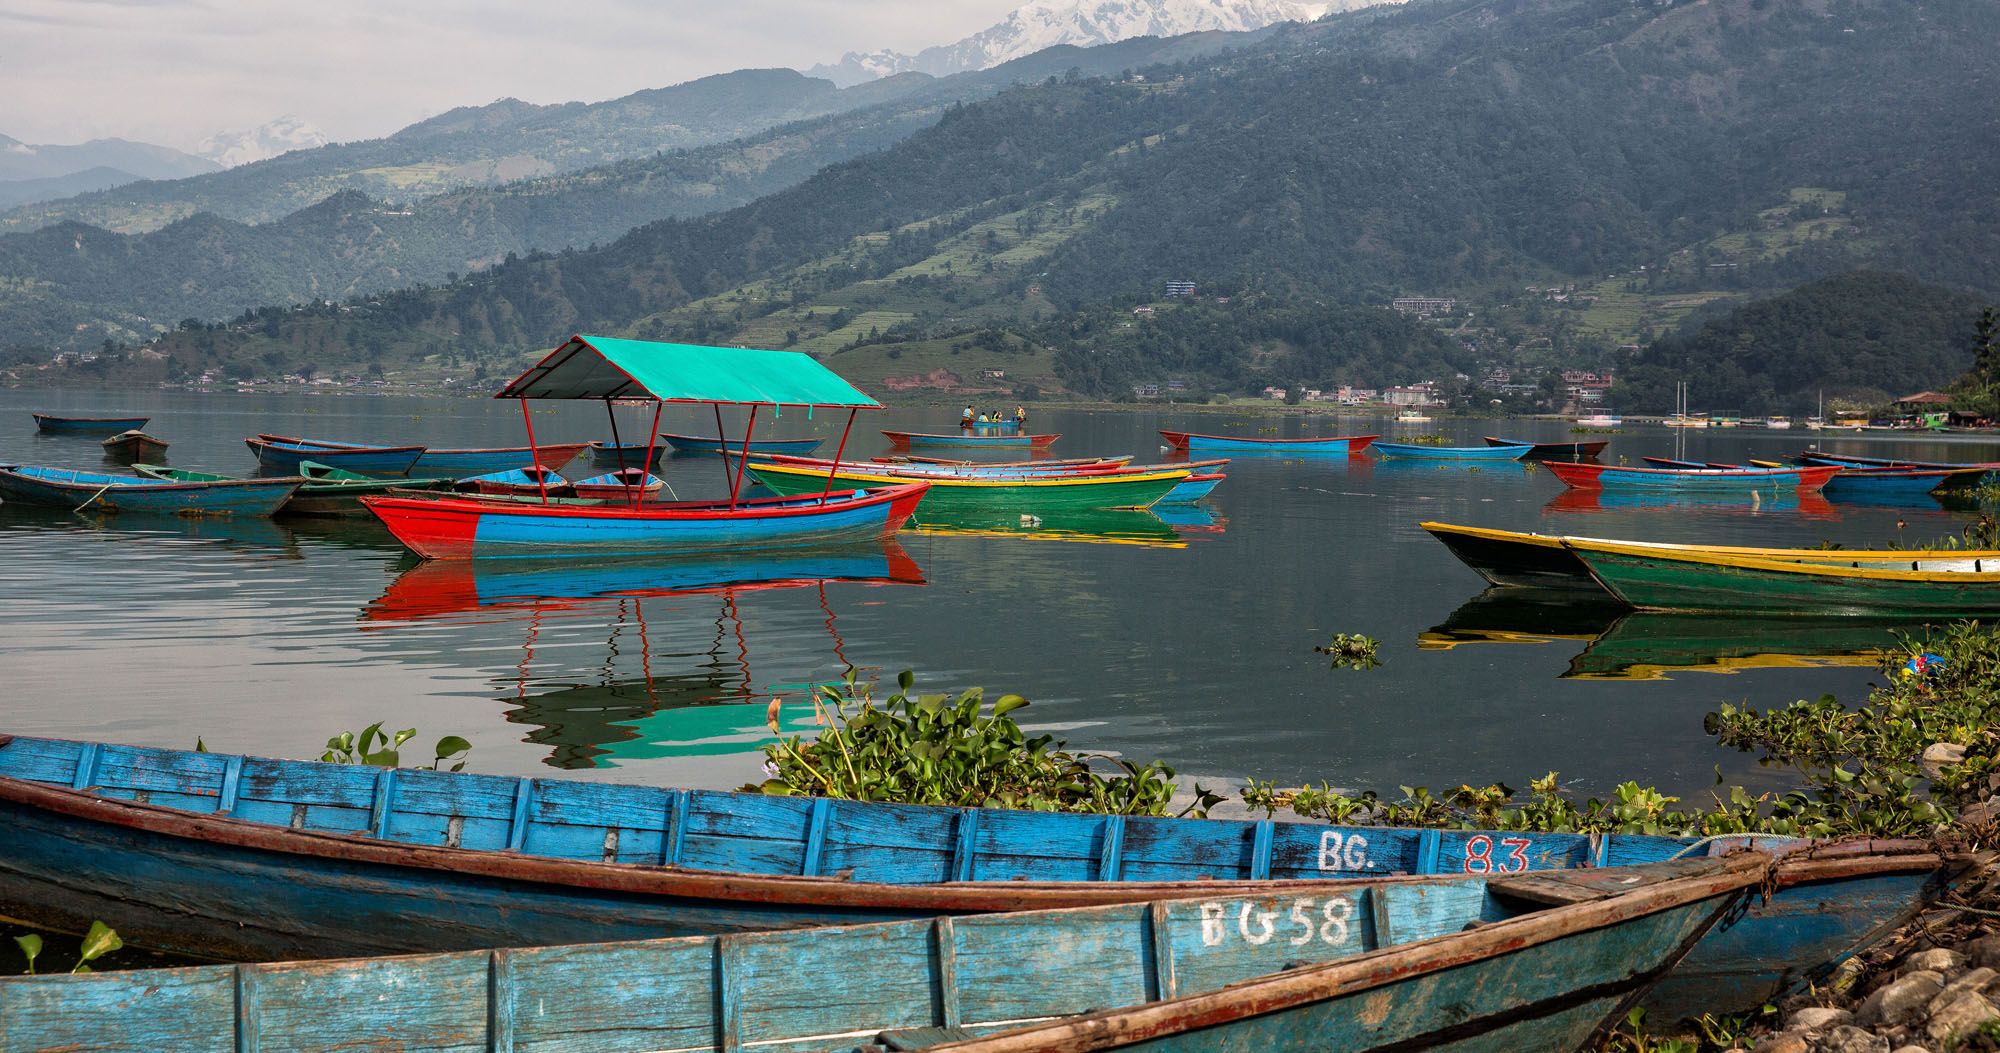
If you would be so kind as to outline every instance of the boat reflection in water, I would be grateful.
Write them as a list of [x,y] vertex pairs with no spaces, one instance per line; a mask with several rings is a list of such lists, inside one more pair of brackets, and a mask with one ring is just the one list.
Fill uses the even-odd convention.
[[1156,506],[1148,511],[1166,524],[1178,535],[1190,541],[1210,539],[1225,532],[1229,520],[1205,502]]
[[1894,633],[1920,630],[1921,621],[1857,618],[1780,618],[1632,611],[1606,596],[1600,601],[1571,591],[1495,586],[1462,604],[1441,624],[1418,635],[1418,647],[1424,650],[1446,650],[1470,644],[1546,644],[1564,640],[1585,642],[1561,678],[1624,681],[1668,679],[1678,672],[1730,673],[1758,669],[1873,666],[1896,641]]
[[1166,516],[1174,516],[1182,525],[1214,528],[1220,521],[1196,505],[1158,507],[1148,510],[1126,509],[1081,510],[1032,515],[1009,511],[955,510],[943,513],[931,512],[921,507],[905,526],[904,534],[1118,544],[1174,548],[1185,547],[1188,541]]
[[1741,494],[1710,494],[1633,490],[1568,489],[1557,495],[1544,506],[1544,512],[1591,513],[1636,510],[1687,510],[1703,514],[1736,515],[1789,514],[1811,519],[1838,519],[1839,511],[1821,494],[1790,491],[1774,495],[1755,491]]
[[7,502],[0,504],[0,538],[12,533],[62,533],[115,535],[136,540],[148,537],[169,540],[211,541],[224,547],[243,549],[272,558],[303,559],[291,528],[268,517],[209,516],[189,517],[166,514],[96,514]]
[[[812,590],[838,667],[852,671],[828,593],[828,585],[924,585],[924,574],[908,553],[891,540],[876,547],[752,556],[585,564],[506,561],[428,561],[405,571],[363,614],[365,628],[415,622],[490,627],[517,624],[522,628],[518,660],[497,681],[509,687],[507,720],[530,727],[525,740],[550,747],[548,765],[571,769],[615,766],[621,760],[751,754],[775,738],[766,723],[770,698],[779,698],[781,727],[804,729],[814,724],[813,683],[760,684],[751,671],[752,648],[740,605],[755,594],[778,590]],[[595,636],[602,618],[603,645],[589,648],[600,660],[585,672],[571,664],[580,635]],[[696,630],[697,643],[687,644],[692,601],[705,614],[713,603],[712,630]],[[655,634],[678,636],[671,651],[656,648]],[[649,630],[647,604],[654,601],[654,617],[668,616]],[[574,626],[579,619],[591,624],[579,635]]]

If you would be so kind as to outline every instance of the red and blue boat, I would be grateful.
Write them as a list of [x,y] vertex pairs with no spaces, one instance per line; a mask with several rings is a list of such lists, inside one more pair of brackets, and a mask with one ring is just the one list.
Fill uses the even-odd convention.
[[149,421],[150,417],[78,417],[41,413],[32,413],[40,432],[55,434],[76,434],[111,435],[127,431],[140,431]]
[[1286,454],[1349,455],[1358,453],[1377,440],[1376,435],[1317,438],[1269,439],[1160,430],[1160,434],[1170,447],[1177,452],[1257,452]]
[[1839,467],[1759,468],[1642,468],[1575,462],[1547,461],[1542,466],[1571,489],[1633,489],[1683,493],[1817,493],[1831,477],[1840,471]]
[[1036,449],[1047,449],[1061,436],[1057,434],[1030,435],[1022,434],[939,434],[884,430],[882,434],[890,440],[892,448],[900,450],[937,447],[1010,448],[1022,447]]
[[[542,465],[555,469],[563,468],[584,449],[594,444],[586,443],[544,445],[531,450],[527,447],[481,448],[424,448],[409,470],[409,474],[458,478]],[[257,436],[263,440],[324,449],[346,451],[400,449],[404,447],[320,440],[267,434]],[[312,458],[321,463],[330,463],[321,458]]]
[[305,480],[299,477],[248,480],[172,481],[43,467],[0,468],[0,500],[83,511],[194,516],[269,517],[282,507]]
[[1383,442],[1377,441],[1372,448],[1385,457],[1436,460],[1467,461],[1499,461],[1520,460],[1532,451],[1534,444],[1490,445],[1475,447],[1459,447]]
[[[892,536],[912,514],[930,485],[922,481],[835,490],[830,480],[815,493],[754,500],[742,499],[743,466],[732,472],[729,499],[699,502],[645,502],[643,487],[627,486],[629,506],[563,504],[538,483],[536,501],[465,498],[373,498],[363,501],[402,543],[424,558],[459,558],[561,556],[644,556],[761,551],[843,544]],[[647,400],[656,406],[650,434],[657,435],[660,411],[667,402],[749,406],[744,439],[752,441],[760,407],[848,408],[843,450],[857,411],[881,405],[802,353],[664,343],[580,335],[571,338],[494,396],[521,401],[531,449],[534,443],[528,399],[603,400],[609,412],[614,401]]]

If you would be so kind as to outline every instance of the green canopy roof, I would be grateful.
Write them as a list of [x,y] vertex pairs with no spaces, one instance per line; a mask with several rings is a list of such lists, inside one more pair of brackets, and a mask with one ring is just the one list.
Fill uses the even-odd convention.
[[804,353],[704,346],[579,335],[574,336],[496,394],[495,398],[564,399],[649,398],[670,402],[818,406],[881,409],[880,404]]

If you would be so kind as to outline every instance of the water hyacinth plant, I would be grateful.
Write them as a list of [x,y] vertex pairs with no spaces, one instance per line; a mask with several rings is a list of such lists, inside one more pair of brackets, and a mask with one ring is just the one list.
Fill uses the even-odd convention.
[[[958,694],[911,695],[915,676],[908,670],[899,675],[896,692],[878,703],[852,672],[838,685],[820,685],[813,700],[820,731],[815,737],[787,736],[764,748],[771,779],[748,789],[781,795],[831,796],[856,800],[1135,815],[1166,815],[1176,787],[1173,769],[1158,760],[1142,766],[1108,755],[1069,752],[1065,743],[1046,734],[1031,736],[1010,716],[1030,703],[1019,695],[1003,695],[988,706],[979,687]],[[776,699],[767,715],[772,731],[779,731]],[[1201,792],[1190,812],[1220,798]]]

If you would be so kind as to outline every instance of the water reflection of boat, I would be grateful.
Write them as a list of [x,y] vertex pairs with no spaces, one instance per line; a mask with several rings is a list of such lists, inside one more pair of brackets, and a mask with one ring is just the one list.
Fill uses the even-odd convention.
[[905,532],[929,536],[951,536],[1104,543],[1164,547],[1184,547],[1186,542],[1159,510],[1113,509],[1090,509],[1030,515],[1012,511],[953,510],[941,513],[920,509],[905,527]]
[[1909,621],[1844,618],[1750,618],[1703,614],[1631,612],[1618,619],[1574,658],[1564,678],[1580,679],[1646,680],[1667,678],[1673,672],[1733,673],[1750,669],[1826,667],[1833,666],[1865,667],[1874,665],[1882,651],[1894,642],[1893,631],[1918,628]]
[[1190,504],[1156,506],[1148,512],[1167,524],[1179,536],[1222,534],[1226,529],[1229,520],[1205,505]]
[[0,505],[0,535],[17,531],[54,532],[86,532],[179,539],[215,541],[225,546],[273,550],[283,558],[301,558],[291,529],[265,517],[186,517],[167,514],[91,514],[7,502]]
[[1567,589],[1509,586],[1494,586],[1461,604],[1440,624],[1418,635],[1418,648],[1424,650],[1448,650],[1462,645],[1478,643],[1542,644],[1559,640],[1592,641],[1629,610],[1607,595],[1594,596]]
[[[921,569],[900,546],[890,540],[873,549],[596,564],[433,560],[407,569],[362,615],[377,626],[475,613],[467,624],[525,623],[517,660],[500,682],[508,687],[506,720],[530,727],[524,740],[551,747],[547,763],[566,769],[610,766],[621,760],[750,754],[776,737],[766,724],[769,695],[795,699],[780,704],[780,726],[806,727],[813,721],[812,684],[762,685],[751,673],[751,649],[738,599],[770,590],[813,588],[838,667],[851,670],[827,588],[829,583],[925,584]],[[656,655],[646,618],[645,600],[705,596],[719,599],[706,644],[677,644],[672,653]],[[588,617],[606,614],[601,667],[548,672],[548,662],[575,654],[577,615]],[[684,639],[692,614],[686,604],[676,606],[672,627]],[[570,624],[543,643],[545,625],[561,618]],[[639,676],[631,675],[630,658],[637,658]]]
[[404,571],[364,613],[365,622],[406,621],[497,607],[560,608],[577,601],[648,598],[714,592],[735,592],[813,586],[829,581],[924,584],[923,571],[899,544],[887,540],[875,546],[820,552],[785,552],[596,563],[525,561],[426,561]]
[[1591,513],[1632,510],[1677,510],[1724,515],[1797,514],[1805,518],[1839,518],[1838,510],[1820,494],[1791,491],[1781,493],[1707,494],[1613,490],[1568,489],[1558,494],[1543,507],[1545,512]]

